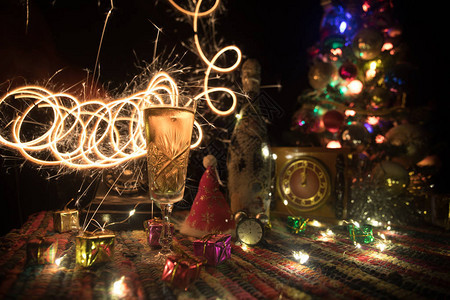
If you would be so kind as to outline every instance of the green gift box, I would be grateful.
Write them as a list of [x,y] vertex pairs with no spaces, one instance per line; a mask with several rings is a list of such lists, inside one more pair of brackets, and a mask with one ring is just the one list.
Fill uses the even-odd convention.
[[297,234],[302,233],[306,230],[306,226],[309,219],[305,219],[301,217],[288,216],[287,219],[287,227],[289,232]]
[[40,264],[38,265],[47,264],[54,264],[58,247],[58,243],[57,239],[40,237],[41,238],[34,238],[30,239],[27,243],[26,251],[27,255],[27,263],[32,264]]
[[373,231],[373,227],[370,225],[366,224],[358,226],[358,225],[353,224],[349,224],[348,226],[350,237],[351,240],[355,243],[362,243],[366,244],[370,243],[374,241]]
[[86,231],[76,237],[76,261],[77,265],[84,267],[90,267],[94,265],[105,263],[110,261],[114,253],[115,235],[113,232],[108,231],[98,232],[100,233]]

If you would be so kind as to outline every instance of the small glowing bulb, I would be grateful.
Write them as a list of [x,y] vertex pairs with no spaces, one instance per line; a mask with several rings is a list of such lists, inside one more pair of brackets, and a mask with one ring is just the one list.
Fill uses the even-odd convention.
[[383,43],[385,44],[383,45],[381,50],[384,51],[385,51],[388,50],[386,51],[392,50],[394,46],[393,45],[392,43],[388,42],[387,43]]
[[342,148],[342,147],[339,141],[330,141],[327,145],[326,147],[330,149],[337,149]]
[[360,225],[357,221],[353,221],[353,223],[358,229],[360,226]]
[[361,249],[361,244],[357,243],[356,242],[355,246],[357,249]]
[[345,114],[347,117],[351,116],[355,116],[356,114],[355,110],[347,109],[346,111],[345,109]]
[[285,199],[284,198],[283,203],[286,207],[288,205],[288,201]]
[[391,230],[391,226],[387,226],[386,230],[387,228],[387,230]]
[[242,244],[241,246],[242,250],[246,252],[250,250],[249,249],[247,245],[246,244]]
[[115,295],[119,297],[123,297],[125,294],[125,287],[124,282],[125,276],[122,276],[119,280],[115,281],[113,285],[113,292],[112,290],[113,295]]
[[55,259],[55,264],[58,266],[60,266],[61,263],[64,257],[64,256],[60,257],[59,257]]
[[379,120],[380,118],[376,116],[368,116],[367,119],[367,123],[371,125],[375,125],[379,123]]
[[311,221],[310,225],[314,227],[320,227],[323,225],[321,223],[316,220],[312,220],[314,221]]
[[383,243],[379,242],[377,245],[377,248],[382,252],[386,249],[386,245]]
[[129,212],[129,216],[133,216],[135,213],[135,209],[134,209]]
[[276,153],[272,154],[272,159],[275,160],[277,159],[277,155],[275,154]]
[[240,120],[241,118],[242,120],[242,115],[238,113],[235,115],[236,119]]
[[385,142],[385,137],[382,135],[380,134],[375,137],[375,141],[377,144],[381,144]]
[[361,81],[357,80],[352,80],[347,86],[349,94],[354,94],[354,95],[358,94],[362,91],[363,87],[363,85]]
[[344,21],[340,23],[339,29],[340,33],[342,33],[346,30],[347,26],[347,23]]
[[262,148],[262,154],[264,158],[268,158],[270,155],[270,151],[267,145],[264,145]]
[[301,264],[303,264],[308,261],[309,257],[310,256],[306,253],[301,251],[293,251],[293,255],[294,259],[298,261]]

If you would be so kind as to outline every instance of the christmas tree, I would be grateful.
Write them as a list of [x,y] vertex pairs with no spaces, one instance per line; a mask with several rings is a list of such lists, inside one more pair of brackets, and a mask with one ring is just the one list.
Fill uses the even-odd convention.
[[426,118],[426,110],[422,109],[420,119],[408,105],[410,86],[415,81],[412,79],[414,66],[407,61],[407,48],[402,42],[402,27],[395,19],[393,3],[388,0],[371,0],[361,1],[351,0],[349,1],[321,1],[324,13],[320,26],[320,41],[310,49],[310,65],[308,78],[311,89],[304,91],[298,98],[298,110],[293,114],[291,128],[293,143],[299,146],[319,146],[331,148],[349,147],[353,153],[352,217],[366,221],[377,219],[384,222],[414,220],[410,216],[418,217],[421,213],[416,197],[424,197],[429,191],[431,184],[430,179],[435,168],[435,161],[429,157],[429,145],[425,128]]

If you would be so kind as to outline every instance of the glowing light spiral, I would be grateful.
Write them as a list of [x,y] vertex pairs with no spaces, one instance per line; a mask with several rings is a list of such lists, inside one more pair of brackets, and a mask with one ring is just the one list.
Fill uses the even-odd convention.
[[[142,156],[146,154],[145,140],[142,129],[144,125],[142,112],[145,107],[162,104],[174,106],[178,106],[179,90],[174,80],[165,72],[160,72],[151,78],[146,90],[134,94],[126,98],[109,101],[91,100],[82,102],[70,94],[62,93],[54,93],[42,87],[36,86],[28,86],[17,88],[0,98],[0,112],[5,111],[12,101],[22,100],[26,104],[32,103],[7,123],[12,129],[10,134],[4,131],[0,131],[0,144],[17,150],[27,159],[37,164],[44,165],[61,165],[75,169],[112,167]],[[234,111],[237,101],[235,93],[231,89],[224,87],[217,87],[209,88],[208,84],[211,71],[222,72],[230,72],[237,68],[241,60],[241,51],[235,46],[228,46],[220,50],[209,61],[203,52],[198,38],[197,27],[197,20],[199,16],[204,16],[213,12],[219,4],[219,0],[214,3],[213,7],[204,12],[199,12],[201,1],[198,1],[194,12],[185,11],[173,1],[169,0],[175,8],[188,15],[194,17],[193,25],[195,45],[200,57],[208,65],[204,78],[203,91],[192,98],[195,100],[206,99],[207,104],[212,111],[219,115],[228,115]],[[50,122],[44,132],[39,134],[34,131],[30,139],[30,130],[24,129],[24,125],[30,126],[34,121],[31,115],[38,110],[42,110],[48,113],[49,108],[52,116]],[[210,98],[209,93],[223,92],[229,94],[232,99],[232,105],[226,110],[219,110]],[[215,65],[216,60],[227,51],[235,51],[237,59],[230,67],[219,67]],[[198,147],[202,138],[202,131],[200,125],[195,120],[194,124],[198,132],[198,139],[190,148]],[[169,103],[163,103],[161,94],[171,95]],[[34,124],[41,128],[44,124]]]

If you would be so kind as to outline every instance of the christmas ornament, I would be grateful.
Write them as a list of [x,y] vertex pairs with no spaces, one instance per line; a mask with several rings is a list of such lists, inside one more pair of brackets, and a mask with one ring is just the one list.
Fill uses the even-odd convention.
[[343,124],[345,118],[343,114],[340,112],[336,110],[329,110],[323,115],[322,119],[325,127],[329,132],[334,133],[338,132],[341,127]]
[[[228,158],[227,162],[228,178],[228,191],[232,213],[242,210],[254,215],[260,212],[265,212],[269,217],[270,213],[271,190],[273,162],[267,133],[266,123],[263,118],[256,100],[259,93],[259,85],[255,84],[251,90],[243,90],[250,98],[250,103],[243,106],[240,112],[240,117],[233,131],[230,144],[228,148]],[[243,83],[252,80],[259,83],[260,74],[260,70],[255,68],[255,64],[247,61],[243,64],[242,79]]]
[[370,243],[374,241],[373,230],[372,226],[367,224],[361,225],[360,226],[357,222],[356,224],[349,224],[348,227],[350,238],[352,242],[356,243],[360,243],[366,244]]
[[291,130],[299,131],[303,133],[308,134],[314,132],[320,132],[324,130],[323,121],[322,123],[321,119],[314,109],[314,106],[307,105],[303,105],[301,108],[294,113],[292,121],[293,122]]
[[76,262],[78,266],[85,267],[89,267],[111,261],[114,251],[115,237],[114,233],[109,231],[95,232],[88,232],[86,231],[76,237]]
[[308,79],[311,86],[315,89],[320,90],[325,88],[332,80],[336,78],[337,74],[337,71],[334,65],[330,63],[320,61],[316,61],[309,70],[308,75]]
[[174,255],[169,255],[166,259],[165,265],[161,279],[165,282],[170,286],[176,288],[187,290],[192,283],[197,279],[198,279],[203,265],[205,261],[204,259],[188,256],[184,254],[176,254]]
[[385,136],[388,143],[392,146],[394,146],[397,151],[391,155],[398,156],[404,156],[408,160],[411,165],[415,164],[421,160],[425,157],[428,149],[428,139],[425,133],[421,127],[417,125],[409,124],[400,124],[400,125],[393,127],[387,132]]
[[225,233],[230,232],[235,229],[235,224],[231,210],[220,188],[218,173],[216,168],[217,162],[213,155],[208,155],[203,159],[203,163],[206,170],[200,179],[198,191],[190,210],[189,214],[183,223],[180,229],[181,233],[199,238],[213,232],[220,232]]
[[386,107],[389,107],[390,104],[392,99],[391,92],[385,88],[381,87],[374,87],[369,90],[369,94],[370,106],[373,108],[378,109]]
[[53,222],[55,231],[62,233],[63,232],[71,231],[75,231],[79,229],[80,228],[79,223],[79,214],[78,210],[74,209],[65,209],[63,210],[54,212],[53,217]]
[[370,134],[364,125],[360,123],[353,123],[343,128],[339,137],[339,140],[342,146],[348,147],[353,150],[357,152],[361,152],[367,147],[370,142]]
[[382,161],[374,168],[373,173],[373,179],[378,185],[384,189],[387,194],[391,196],[397,196],[405,191],[409,183],[409,176],[408,172],[401,164],[391,161]]
[[289,232],[292,233],[296,234],[303,233],[306,229],[309,219],[301,218],[303,217],[288,216],[287,219],[287,227]]
[[207,260],[207,264],[210,265],[215,266],[228,259],[231,257],[231,234],[208,234],[201,239],[193,241],[193,249],[194,255],[199,256],[205,257]]
[[264,236],[264,226],[257,218],[251,218],[245,217],[236,225],[236,234],[238,241],[244,244],[252,246],[258,244],[263,240]]
[[[156,217],[155,218],[148,220],[144,221],[144,227],[145,231],[148,236],[148,242],[150,246],[160,246],[159,239],[160,239],[161,231],[163,226],[163,222],[160,218]],[[170,227],[172,235],[173,235],[174,231],[174,224],[170,222]]]
[[40,264],[38,265],[47,264],[51,264],[55,263],[55,259],[58,247],[58,243],[57,239],[44,237],[40,237],[38,238],[34,238],[30,239],[27,243],[26,249],[27,257],[27,263],[32,264]]
[[356,78],[358,70],[356,65],[350,62],[344,62],[339,69],[339,74],[342,79],[347,80],[352,80]]
[[371,28],[362,28],[355,36],[353,40],[352,46],[355,56],[360,59],[365,60],[370,60],[375,58],[380,55],[384,40],[382,34],[378,30]]

